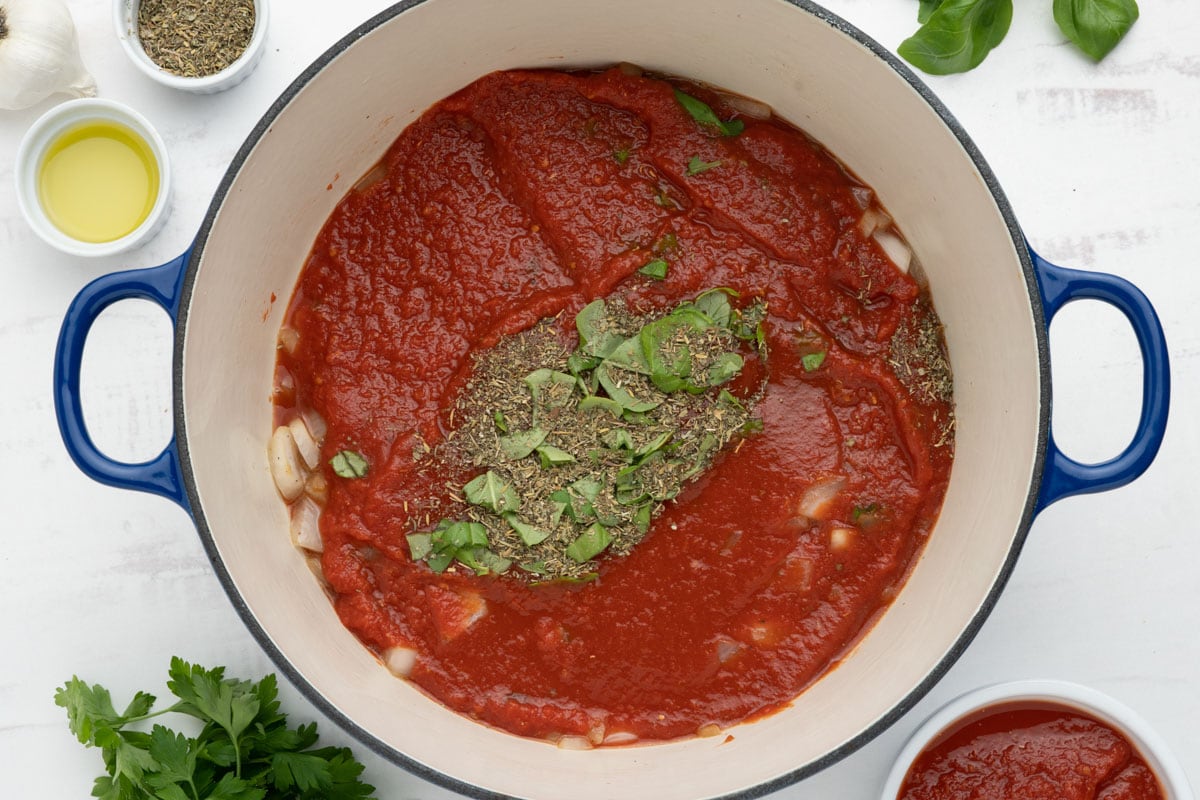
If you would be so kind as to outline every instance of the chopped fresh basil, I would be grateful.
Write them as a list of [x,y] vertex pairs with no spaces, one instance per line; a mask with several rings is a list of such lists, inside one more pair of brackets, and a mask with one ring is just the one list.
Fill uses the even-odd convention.
[[495,472],[490,470],[472,480],[463,487],[464,495],[469,503],[480,506],[500,515],[507,511],[516,511],[519,505],[519,498],[511,483],[503,481]]
[[744,121],[737,119],[732,119],[726,122],[720,120],[710,106],[702,101],[675,88],[674,93],[676,99],[692,118],[703,126],[709,126],[716,129],[723,136],[736,136],[744,130]]
[[631,153],[630,149],[626,148],[614,150],[613,155],[618,164],[623,165],[627,162]]
[[505,417],[503,413],[499,411],[495,411],[493,415],[493,421],[497,429],[502,433],[507,434],[509,431]]
[[574,462],[576,459],[572,454],[554,446],[550,445],[543,445],[536,448],[543,469],[547,469],[552,467]]
[[801,361],[806,372],[811,372],[820,368],[826,359],[826,351],[819,351],[803,355]]
[[351,450],[342,450],[331,458],[329,462],[335,474],[341,477],[349,479],[356,479],[365,477],[369,470],[369,466],[363,455]]
[[594,523],[568,546],[566,550],[566,555],[578,563],[584,563],[594,558],[606,549],[611,544],[611,538],[606,528],[598,523]]
[[411,534],[406,537],[409,545],[411,556],[414,561],[419,560],[424,560],[433,552],[432,535],[428,533],[419,533],[417,534]]
[[506,460],[518,460],[529,455],[542,444],[548,434],[545,430],[537,428],[499,437],[497,441]]
[[668,262],[663,259],[659,258],[651,261],[646,264],[638,270],[639,273],[657,280],[662,280],[667,277],[669,266]]
[[549,572],[543,559],[538,561],[518,565],[519,568],[527,572],[538,575],[548,575]]
[[689,161],[686,168],[686,176],[693,176],[707,171],[719,166],[723,163],[719,160],[710,162],[705,162],[697,156],[693,156]]
[[524,543],[528,546],[533,546],[539,544],[549,537],[550,533],[534,526],[522,520],[514,513],[511,512],[504,515],[504,519],[514,531],[516,531]]
[[449,520],[442,520],[432,532],[407,535],[411,558],[415,561],[423,561],[436,573],[444,572],[452,563],[457,562],[481,575],[506,572],[511,565],[511,561],[500,556],[490,549],[486,527],[480,523]]

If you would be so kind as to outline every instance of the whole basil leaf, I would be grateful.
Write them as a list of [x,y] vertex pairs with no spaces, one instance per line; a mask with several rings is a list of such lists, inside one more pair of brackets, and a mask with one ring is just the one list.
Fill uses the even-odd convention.
[[1139,12],[1136,0],[1054,0],[1053,7],[1054,18],[1062,32],[1081,49],[1096,61],[1102,60],[1120,41],[1138,18]]
[[938,7],[942,4],[943,0],[919,0],[918,18],[918,22],[924,24]]
[[902,42],[897,51],[900,55],[919,69],[931,74],[949,74],[969,71],[979,65],[993,48],[1004,39],[1011,23],[1013,8],[1012,0],[943,0],[914,35]]

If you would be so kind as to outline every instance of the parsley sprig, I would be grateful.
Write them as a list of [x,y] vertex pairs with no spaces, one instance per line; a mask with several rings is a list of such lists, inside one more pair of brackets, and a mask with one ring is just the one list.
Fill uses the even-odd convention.
[[[91,796],[107,800],[240,800],[290,799],[355,800],[374,797],[374,788],[359,780],[363,767],[346,747],[314,748],[318,738],[316,723],[290,728],[277,700],[277,681],[271,674],[256,682],[224,678],[224,668],[205,669],[176,657],[170,663],[168,687],[179,701],[154,712],[155,696],[139,690],[122,713],[116,711],[109,691],[99,684],[89,685],[75,676],[56,692],[55,703],[66,709],[71,730],[84,745],[100,748],[107,773],[96,779]],[[148,734],[136,724],[171,713],[194,717],[204,724],[194,739],[155,723]]]

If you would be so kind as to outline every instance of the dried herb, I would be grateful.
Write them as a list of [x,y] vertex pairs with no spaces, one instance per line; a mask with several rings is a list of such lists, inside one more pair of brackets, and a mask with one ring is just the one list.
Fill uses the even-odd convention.
[[253,0],[142,0],[138,7],[137,36],[146,55],[157,65],[170,73],[183,77],[201,77],[215,74],[225,69],[240,57],[249,45],[257,21]]
[[[937,316],[927,302],[921,302],[914,307],[913,314],[905,319],[890,341],[889,363],[903,386],[915,399],[928,404],[951,404],[953,396],[953,378],[944,340],[942,328]],[[937,446],[952,444],[955,419],[952,409],[947,419],[942,422]]]
[[722,387],[741,373],[748,356],[767,357],[760,326],[766,309],[758,302],[734,309],[728,290],[712,290],[658,317],[637,316],[618,301],[593,301],[575,317],[579,343],[573,351],[566,347],[553,321],[545,321],[523,333],[508,337],[477,359],[473,375],[454,408],[464,422],[436,449],[435,458],[443,465],[475,470],[479,474],[462,487],[462,507],[430,531],[417,528],[409,538],[411,556],[440,571],[456,564],[482,572],[501,572],[516,564],[513,573],[533,580],[585,578],[595,570],[593,559],[603,553],[624,555],[643,538],[661,507],[706,470],[722,447],[746,429],[766,381],[751,396],[739,398]]

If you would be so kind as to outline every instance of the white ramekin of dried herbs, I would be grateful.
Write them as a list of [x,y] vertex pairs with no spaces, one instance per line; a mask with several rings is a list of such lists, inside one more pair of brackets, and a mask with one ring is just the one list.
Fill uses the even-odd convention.
[[114,0],[114,22],[118,37],[134,64],[149,77],[169,87],[203,94],[219,92],[237,85],[249,75],[262,57],[268,22],[268,0]]

